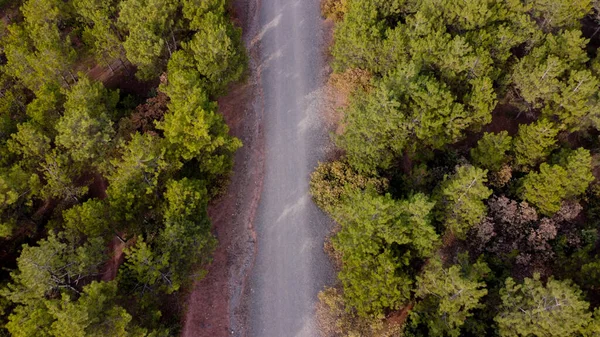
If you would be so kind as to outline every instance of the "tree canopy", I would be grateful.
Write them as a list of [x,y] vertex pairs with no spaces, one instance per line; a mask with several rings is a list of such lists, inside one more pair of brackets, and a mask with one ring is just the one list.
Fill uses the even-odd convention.
[[230,133],[216,102],[232,83],[243,78],[247,61],[240,30],[230,18],[230,6],[223,0],[21,0],[0,2],[2,21],[0,32],[0,226],[0,336],[32,336],[55,337],[80,336],[165,337],[179,334],[183,307],[171,305],[180,297],[179,292],[204,276],[216,243],[207,209],[209,202],[223,187],[233,166],[233,155],[242,143]]
[[506,279],[505,288],[501,290],[502,304],[500,313],[495,319],[498,324],[500,336],[562,336],[587,335],[586,330],[593,322],[591,313],[587,311],[589,304],[581,298],[581,291],[569,282],[550,279],[544,286],[536,273],[533,278],[526,278],[522,284],[518,284],[511,278]]
[[[598,48],[600,2],[588,0],[475,1],[327,0],[322,3],[323,15],[334,22],[330,85],[333,97],[349,97],[341,102],[330,100],[340,117],[333,139],[337,147],[333,161],[318,164],[309,184],[314,201],[340,225],[325,246],[339,268],[339,287],[325,289],[320,295],[319,317],[336,335],[385,336],[594,336],[598,334],[598,278],[600,189],[598,184],[600,59]],[[405,229],[404,214],[411,214],[411,225],[420,230],[400,237],[395,229]]]
[[342,255],[343,268],[338,276],[344,285],[346,300],[362,315],[382,313],[384,308],[399,308],[410,296],[410,285],[415,281],[402,269],[410,269],[414,260],[426,258],[432,254],[438,236],[430,223],[429,216],[434,204],[423,195],[416,195],[410,199],[402,201],[394,201],[388,196],[376,196],[363,192],[356,193],[345,200],[334,215],[342,228],[334,240],[334,246]]

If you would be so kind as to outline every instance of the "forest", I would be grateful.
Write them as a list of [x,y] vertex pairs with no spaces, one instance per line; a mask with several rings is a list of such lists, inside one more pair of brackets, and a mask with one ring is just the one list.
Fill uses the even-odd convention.
[[311,192],[316,203],[336,220],[337,227],[326,246],[338,269],[338,285],[322,290],[318,310],[321,327],[329,336],[574,337],[600,336],[600,170],[598,166],[600,157],[600,1],[582,0],[325,0],[322,4],[323,15],[334,22],[331,83],[350,92],[334,139],[341,152],[331,162],[321,163],[311,177]]
[[222,191],[232,167],[232,155],[242,144],[228,132],[215,100],[226,92],[229,84],[245,78],[247,59],[241,39],[241,30],[233,24],[227,0],[24,0],[0,2],[0,292],[0,336],[32,337],[121,336],[171,336],[179,333],[183,308],[180,294],[196,280],[202,278],[216,243],[207,213],[208,202]]

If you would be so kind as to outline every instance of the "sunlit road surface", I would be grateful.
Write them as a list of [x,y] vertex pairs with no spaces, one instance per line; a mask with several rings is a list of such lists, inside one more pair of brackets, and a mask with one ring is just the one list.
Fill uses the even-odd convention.
[[265,174],[263,188],[255,222],[258,244],[256,261],[250,275],[249,292],[249,337],[319,336],[315,318],[315,306],[318,292],[333,279],[332,267],[323,251],[323,241],[330,228],[330,221],[312,202],[309,192],[309,176],[319,160],[324,160],[324,149],[328,141],[328,135],[321,122],[318,111],[322,79],[320,73],[323,67],[322,24],[318,0],[261,0],[259,41],[260,59],[259,71],[264,103],[265,143]]

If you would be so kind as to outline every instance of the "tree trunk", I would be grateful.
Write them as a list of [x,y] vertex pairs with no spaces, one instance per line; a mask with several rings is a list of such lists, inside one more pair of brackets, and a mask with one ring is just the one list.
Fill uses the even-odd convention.
[[60,75],[62,79],[68,88],[70,88],[70,84],[69,83],[63,74]]
[[123,58],[119,58],[119,60],[122,66],[125,70],[126,71],[128,76],[131,76],[132,75],[131,72],[129,68],[122,59]]
[[589,39],[590,39],[590,40],[594,38],[594,37],[600,30],[600,25],[594,32]]
[[120,241],[123,243],[127,243],[127,240],[125,239],[115,230],[114,233],[115,235],[119,240]]
[[68,72],[70,76],[73,81],[73,83],[76,83],[77,81],[75,77],[71,71],[69,69]]
[[169,57],[173,56],[172,55],[171,47],[170,46],[169,42],[166,42],[166,45],[169,53]]
[[171,27],[170,29],[171,37],[173,42],[174,50],[175,52],[177,49],[177,45],[174,35],[173,29]]

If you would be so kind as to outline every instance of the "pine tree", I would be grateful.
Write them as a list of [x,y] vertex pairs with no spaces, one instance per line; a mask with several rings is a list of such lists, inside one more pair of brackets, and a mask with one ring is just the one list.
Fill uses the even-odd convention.
[[491,271],[486,264],[480,261],[472,266],[468,265],[468,261],[464,261],[464,265],[453,265],[448,268],[443,268],[440,258],[431,258],[428,263],[422,275],[417,277],[415,296],[421,300],[412,311],[411,316],[414,321],[421,322],[427,325],[429,336],[446,336],[459,337],[461,328],[467,318],[472,316],[472,310],[485,307],[479,300],[488,293],[485,283],[481,281],[482,277]]
[[569,153],[562,165],[566,171],[568,184],[565,187],[565,198],[571,198],[576,197],[584,193],[587,189],[590,183],[595,180],[592,171],[593,166],[592,162],[592,158],[589,150],[583,148],[579,148]]
[[380,315],[386,309],[397,309],[410,298],[410,291],[413,280],[408,271],[413,260],[429,257],[433,252],[437,236],[429,220],[429,214],[434,205],[422,194],[415,195],[410,200],[398,201],[392,200],[390,196],[374,196],[367,192],[359,192],[349,196],[341,206],[334,211],[334,217],[343,227],[333,240],[334,248],[341,253],[343,265],[339,277],[344,287],[344,295],[347,304],[356,310],[360,316]]
[[120,37],[121,35],[116,25],[117,1],[112,0],[108,1],[98,0],[74,0],[73,5],[85,25],[83,33],[84,40],[90,47],[99,62],[106,63],[112,70],[111,62],[116,59],[120,59],[124,57],[125,51]]
[[143,302],[147,303],[151,298],[162,292],[169,294],[178,290],[181,285],[173,279],[173,276],[169,267],[169,256],[165,255],[154,249],[140,236],[136,240],[136,245],[125,250],[125,262],[123,266],[123,273],[120,279],[124,287],[128,288],[133,292],[139,295]]
[[[180,158],[184,161],[196,159],[201,163],[200,170],[208,175],[207,179],[227,173],[232,167],[232,153],[242,145],[239,140],[228,135],[228,128],[223,119],[216,111],[216,104],[210,102],[202,88],[198,86],[186,86],[192,84],[186,79],[174,79],[179,73],[174,73],[168,77],[173,80],[173,84],[169,84],[167,92],[178,92],[172,96],[169,106],[169,112],[164,116],[164,120],[156,125],[158,129],[163,130],[166,143],[170,145],[168,149],[176,158]],[[180,89],[173,86],[180,83],[185,86]],[[186,93],[186,97],[177,93]]]
[[523,180],[521,191],[521,197],[528,202],[536,207],[543,215],[551,215],[560,209],[561,203],[565,196],[565,186],[568,184],[567,179],[567,172],[561,167],[557,165],[550,166],[546,163],[542,163],[539,168],[539,172],[530,172]]
[[122,307],[115,304],[117,293],[117,285],[116,281],[106,282],[99,282],[95,281],[85,287],[81,296],[75,302],[68,294],[63,294],[62,298],[52,301],[45,301],[49,313],[56,319],[50,326],[50,333],[55,337],[83,337],[87,336],[110,337],[141,337],[146,335],[146,331],[131,324],[132,316]]
[[91,161],[102,160],[110,148],[110,144],[115,133],[111,118],[115,113],[115,108],[118,101],[118,92],[106,90],[101,83],[95,82],[83,76],[72,89],[68,92],[66,101],[64,114],[58,121],[56,125],[57,132],[56,143],[65,148],[74,160],[80,162]]
[[74,206],[62,212],[62,215],[64,219],[64,229],[73,235],[84,235],[88,237],[96,237],[105,236],[109,230],[110,223],[110,219],[107,215],[106,203],[100,200],[94,199],[90,199],[83,203]]
[[66,291],[76,295],[81,294],[83,279],[97,275],[104,260],[104,241],[98,238],[90,239],[82,244],[78,237],[69,237],[61,233],[57,235],[51,234],[48,238],[38,241],[37,246],[31,246],[25,245],[17,261],[17,270],[11,273],[12,283],[8,285],[7,294],[2,294],[15,303],[26,304],[51,297],[54,292]]
[[[421,70],[415,63],[400,66],[382,80],[376,83],[376,87],[372,92],[359,94],[345,114],[346,130],[337,143],[347,151],[349,162],[361,172],[369,172],[377,168],[388,169],[396,158],[402,154],[405,149],[413,150],[428,147],[436,149],[459,140],[464,136],[464,131],[470,129],[476,130],[491,121],[491,110],[495,104],[495,98],[484,99],[477,94],[469,95],[468,102],[474,106],[472,108],[459,101],[447,85],[433,77],[420,74]],[[472,82],[476,91],[489,92],[491,82],[485,80]],[[372,125],[379,125],[374,130]]]
[[583,193],[594,179],[592,172],[592,160],[589,151],[582,148],[573,151],[563,158],[559,164],[550,166],[546,163],[541,164],[539,172],[530,172],[523,180],[521,191],[522,198],[538,208],[542,214],[551,215],[560,209],[561,204],[563,200],[577,197]]
[[[392,164],[394,158],[399,156],[407,145],[410,131],[403,127],[408,122],[406,117],[400,111],[400,104],[397,99],[391,98],[392,94],[381,89],[371,94],[363,93],[356,97],[344,116],[347,127],[344,133],[337,140],[338,145],[346,150],[348,161],[359,173],[372,173],[378,168],[388,169]],[[372,125],[380,126],[374,129]]]
[[222,16],[209,12],[202,19],[198,24],[198,30],[189,42],[182,46],[187,49],[194,60],[194,64],[200,74],[206,78],[210,84],[210,94],[221,94],[228,84],[241,78],[247,62],[246,56],[243,51],[241,39],[241,30],[235,27]]
[[547,31],[560,28],[568,28],[578,26],[581,19],[591,11],[591,0],[534,0],[532,3],[532,11],[534,16],[541,21],[540,26]]
[[491,22],[502,19],[503,13],[506,10],[502,4],[491,0],[477,0],[466,2],[451,2],[425,1],[425,6],[430,10],[438,12],[447,25],[451,27],[453,31],[461,31],[473,30],[487,26]]
[[0,168],[0,238],[5,238],[10,237],[19,224],[23,216],[27,214],[33,203],[34,198],[39,195],[42,185],[38,175],[23,169],[19,164],[14,164],[12,167]]
[[437,207],[439,212],[438,216],[443,220],[447,231],[464,240],[467,231],[482,220],[488,210],[482,201],[486,199],[492,194],[491,190],[485,186],[487,179],[487,171],[468,165],[458,167],[453,175],[445,178],[436,193]]
[[60,86],[52,83],[47,83],[40,88],[35,94],[35,98],[27,105],[26,110],[27,115],[39,131],[51,139],[55,139],[56,133],[55,126],[58,120],[64,113],[64,104],[66,97]]
[[553,123],[543,119],[528,125],[520,125],[518,133],[514,140],[515,164],[523,170],[526,171],[534,167],[544,160],[551,152],[555,146],[558,130]]
[[597,90],[600,81],[588,70],[575,71],[575,70],[570,72],[569,76],[560,92],[554,94],[552,98],[543,109],[543,115],[549,118],[554,118],[560,122],[561,128],[565,128],[569,131],[577,131],[582,129],[586,129],[591,126],[598,128],[600,119],[600,103]]
[[77,56],[68,37],[64,37],[59,28],[60,23],[70,18],[72,10],[69,3],[58,0],[28,0],[20,7],[24,17],[25,30],[29,34],[35,49],[35,61],[32,60],[33,66],[39,77],[43,78],[44,83],[49,78],[66,86],[75,81],[71,68]]
[[582,292],[569,281],[560,281],[550,278],[545,285],[541,283],[539,274],[535,274],[533,278],[526,278],[522,284],[517,284],[512,278],[508,278],[505,283],[505,287],[501,291],[502,305],[499,313],[495,319],[498,325],[500,336],[504,337],[533,336],[569,337],[578,335],[592,322],[592,314],[588,310],[589,304],[583,300]]
[[210,13],[214,14],[218,16],[226,16],[226,0],[182,0],[182,11],[185,18],[190,21],[189,25],[192,30],[196,30],[201,29],[203,24],[203,20],[206,15]]
[[334,70],[339,72],[349,68],[358,68],[372,70],[377,69],[378,59],[376,50],[379,50],[385,25],[378,17],[377,5],[372,1],[350,1],[348,7],[348,11],[343,21],[336,26],[334,34],[335,43],[332,48],[332,53],[335,60],[333,64]]
[[544,101],[548,100],[554,95],[562,90],[560,79],[567,67],[563,59],[553,55],[546,57],[537,54],[544,52],[540,50],[535,50],[519,61],[515,68],[512,76],[516,88],[522,98],[534,108],[538,108],[542,106]]
[[185,284],[193,270],[193,266],[199,263],[204,264],[210,262],[212,251],[217,243],[211,232],[211,224],[206,210],[209,198],[206,183],[202,181],[184,178],[178,181],[171,180],[166,185],[166,190],[164,196],[166,203],[163,215],[165,225],[156,241],[156,245],[163,256],[168,256],[173,284]]
[[76,178],[81,174],[81,166],[75,164],[70,157],[55,148],[45,155],[44,161],[40,162],[40,170],[46,182],[41,191],[43,197],[48,198],[57,198],[64,201],[76,202],[82,196],[87,192],[88,188],[84,186],[77,185],[75,182]]
[[176,47],[173,32],[178,6],[178,1],[172,0],[125,0],[120,3],[119,22],[128,33],[123,44],[128,60],[138,67],[138,71],[137,76],[142,79],[148,79],[158,76],[163,65],[161,61],[167,50],[170,56],[174,51]]
[[39,126],[30,121],[18,125],[17,131],[11,135],[12,139],[7,142],[9,150],[13,153],[21,156],[23,164],[27,164],[30,168],[35,168],[39,166],[39,164],[51,150],[51,139],[48,137],[41,131]]
[[507,131],[502,131],[498,133],[488,133],[486,132],[478,142],[476,147],[471,149],[470,153],[474,164],[480,167],[493,171],[498,171],[504,163],[508,162],[507,153],[512,147],[512,137],[509,136]]
[[117,285],[116,281],[108,282],[98,282],[94,281],[83,288],[81,296],[73,295],[64,292],[57,298],[44,299],[18,306],[9,317],[6,327],[13,336],[81,337],[89,336],[108,337],[138,337],[147,336],[147,331],[131,323],[132,317],[124,308],[116,304],[117,296]]
[[22,25],[14,24],[8,26],[8,33],[3,40],[3,49],[7,62],[3,70],[8,74],[15,77],[22,81],[23,85],[31,90],[35,91],[48,81],[58,80],[50,76],[40,74],[37,68],[37,59],[33,42]]
[[[163,175],[167,175],[174,168],[165,157],[164,140],[156,136],[136,133],[129,142],[120,147],[120,157],[111,161],[113,167],[108,175],[109,186],[107,190],[108,198],[112,212],[116,219],[127,223],[144,216],[144,213],[150,211],[157,201],[159,184],[159,178]],[[138,227],[140,224],[135,222]]]

